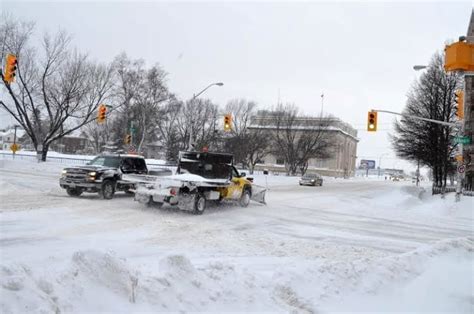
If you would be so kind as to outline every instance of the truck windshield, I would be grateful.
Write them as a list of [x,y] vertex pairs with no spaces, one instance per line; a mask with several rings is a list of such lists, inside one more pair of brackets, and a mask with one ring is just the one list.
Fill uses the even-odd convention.
[[120,164],[120,158],[118,157],[106,157],[100,156],[95,158],[87,164],[90,164],[88,165],[102,166],[109,167],[118,168]]

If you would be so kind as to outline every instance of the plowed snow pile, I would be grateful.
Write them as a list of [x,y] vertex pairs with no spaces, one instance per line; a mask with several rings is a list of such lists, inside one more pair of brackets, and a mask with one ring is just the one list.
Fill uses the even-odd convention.
[[[125,260],[113,254],[90,250],[75,252],[64,269],[50,269],[46,272],[37,272],[29,265],[4,265],[1,270],[1,284],[2,290],[1,313],[40,312],[73,312],[104,311],[119,312],[142,311],[223,311],[231,309],[235,311],[286,311],[297,310],[302,312],[339,311],[413,311],[469,312],[473,306],[471,265],[474,247],[472,239],[466,238],[440,242],[434,245],[394,257],[372,260],[359,260],[348,263],[314,262],[272,263],[275,271],[271,275],[264,271],[259,271],[259,261],[255,267],[241,267],[238,260],[230,261],[212,261],[196,266],[184,255],[169,255],[158,261],[151,261],[147,266],[133,267]],[[429,293],[430,299],[424,299]]]

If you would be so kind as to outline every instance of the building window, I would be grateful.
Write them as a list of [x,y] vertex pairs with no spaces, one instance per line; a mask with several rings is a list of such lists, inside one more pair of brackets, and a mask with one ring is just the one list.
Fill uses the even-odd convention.
[[276,164],[279,165],[284,165],[284,159],[282,158],[277,158],[276,160]]

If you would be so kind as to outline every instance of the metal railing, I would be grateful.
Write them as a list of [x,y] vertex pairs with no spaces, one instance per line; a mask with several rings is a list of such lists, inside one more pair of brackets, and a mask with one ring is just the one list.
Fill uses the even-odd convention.
[[[48,162],[52,162],[64,164],[85,164],[91,160],[91,158],[84,158],[62,157],[48,156],[47,159]],[[14,157],[12,153],[5,153],[1,152],[0,155],[3,159],[11,159],[37,161],[38,159],[37,155],[35,154],[24,154],[20,153],[16,153]]]
[[[58,163],[66,165],[84,165],[88,163],[93,157],[87,158],[79,158],[69,157],[61,156],[63,157],[51,156],[46,157],[48,162]],[[38,155],[17,153],[14,158],[12,153],[8,153],[0,152],[1,159],[15,160],[19,160],[38,161]],[[146,162],[148,167],[164,169],[170,170],[174,173],[176,166],[164,165],[150,162]]]
[[474,191],[463,190],[462,193],[465,197],[466,196],[474,197]]
[[452,186],[440,187],[433,186],[432,189],[432,195],[439,194],[449,193],[452,192],[456,192],[456,186]]

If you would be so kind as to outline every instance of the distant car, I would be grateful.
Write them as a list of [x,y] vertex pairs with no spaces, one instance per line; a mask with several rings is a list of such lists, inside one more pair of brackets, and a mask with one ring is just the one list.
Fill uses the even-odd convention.
[[323,182],[323,178],[318,174],[306,174],[300,179],[299,183],[300,187],[302,185],[321,186],[322,186]]

